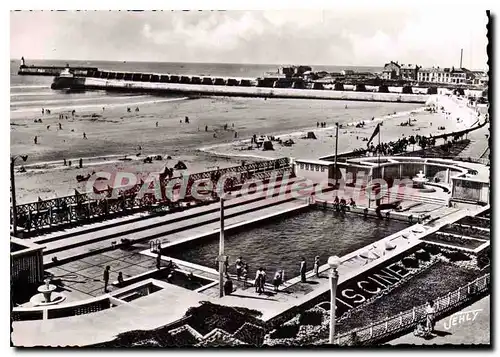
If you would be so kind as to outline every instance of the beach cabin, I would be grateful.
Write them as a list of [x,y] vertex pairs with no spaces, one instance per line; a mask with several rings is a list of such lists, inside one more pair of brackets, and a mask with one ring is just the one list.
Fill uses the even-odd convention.
[[318,160],[304,159],[294,159],[293,162],[293,168],[295,176],[305,178],[312,181],[316,183],[323,182],[334,178],[334,163],[329,161]]

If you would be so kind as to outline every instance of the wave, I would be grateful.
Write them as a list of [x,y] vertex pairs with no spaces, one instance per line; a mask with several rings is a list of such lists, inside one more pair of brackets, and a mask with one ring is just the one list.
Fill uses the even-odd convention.
[[12,86],[9,88],[14,89],[21,89],[38,88],[45,88],[50,89],[50,85],[18,85],[16,86]]
[[[10,104],[21,105],[39,104],[43,104],[46,106],[50,105],[50,103],[62,103],[70,101],[72,102],[79,101],[100,100],[108,100],[111,98],[107,97],[96,97],[94,98],[69,98],[50,100],[45,100],[23,101],[17,101]],[[148,97],[145,95],[139,95],[134,97],[135,98],[139,98]],[[118,99],[129,98],[131,97],[115,97],[111,99]]]
[[11,98],[12,97],[25,96],[46,96],[58,94],[59,93],[55,92],[49,91],[51,92],[20,92],[10,93]]
[[[72,105],[55,107],[51,106],[49,110],[59,110],[61,109],[66,110],[96,108],[102,108],[103,105],[107,108],[121,107],[132,106],[136,106],[146,104],[162,103],[167,102],[181,101],[189,99],[189,97],[180,97],[182,98],[159,99],[144,101],[133,102],[115,103],[110,104],[106,103],[93,104],[83,105]],[[24,108],[11,108],[11,113],[34,112],[39,112],[41,108],[33,107],[26,107]]]

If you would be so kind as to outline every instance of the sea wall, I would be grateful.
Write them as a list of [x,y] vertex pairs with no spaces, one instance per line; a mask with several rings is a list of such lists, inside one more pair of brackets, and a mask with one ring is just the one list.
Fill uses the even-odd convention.
[[96,78],[75,78],[78,83],[78,89],[95,89],[115,91],[141,91],[164,92],[180,93],[196,95],[252,97],[277,98],[314,99],[364,101],[391,102],[420,103],[425,103],[430,95],[416,94],[383,93],[369,92],[339,91],[320,89],[315,90],[311,89],[279,88],[249,87],[223,86],[214,85],[210,86],[194,84],[141,82],[118,80],[111,80]]

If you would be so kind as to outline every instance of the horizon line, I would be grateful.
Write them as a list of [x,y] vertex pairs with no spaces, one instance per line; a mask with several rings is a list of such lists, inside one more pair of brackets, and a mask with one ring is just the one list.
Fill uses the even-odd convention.
[[[62,59],[52,58],[48,59],[32,58],[24,58],[27,63],[30,59],[34,61],[77,61],[100,62],[117,62],[124,63],[122,62],[133,63],[166,63],[207,64],[226,64],[249,65],[262,65],[285,66],[293,66],[298,64],[288,63],[261,63],[239,62],[215,62],[193,61],[157,61],[135,60],[117,60],[95,59]],[[382,68],[385,66],[375,65],[348,65],[326,64],[299,64],[297,65],[320,66],[325,67],[329,66],[344,67],[363,67],[378,68]],[[10,61],[20,61],[20,58],[11,58]]]

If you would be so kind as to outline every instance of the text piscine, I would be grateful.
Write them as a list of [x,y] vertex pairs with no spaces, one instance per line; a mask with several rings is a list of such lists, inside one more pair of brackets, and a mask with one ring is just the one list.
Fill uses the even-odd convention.
[[346,282],[342,283],[337,292],[336,299],[336,316],[340,317],[346,312],[363,303],[372,297],[382,292],[411,274],[409,270],[405,269],[401,261],[399,261],[382,268],[370,271],[360,276],[358,276]]

